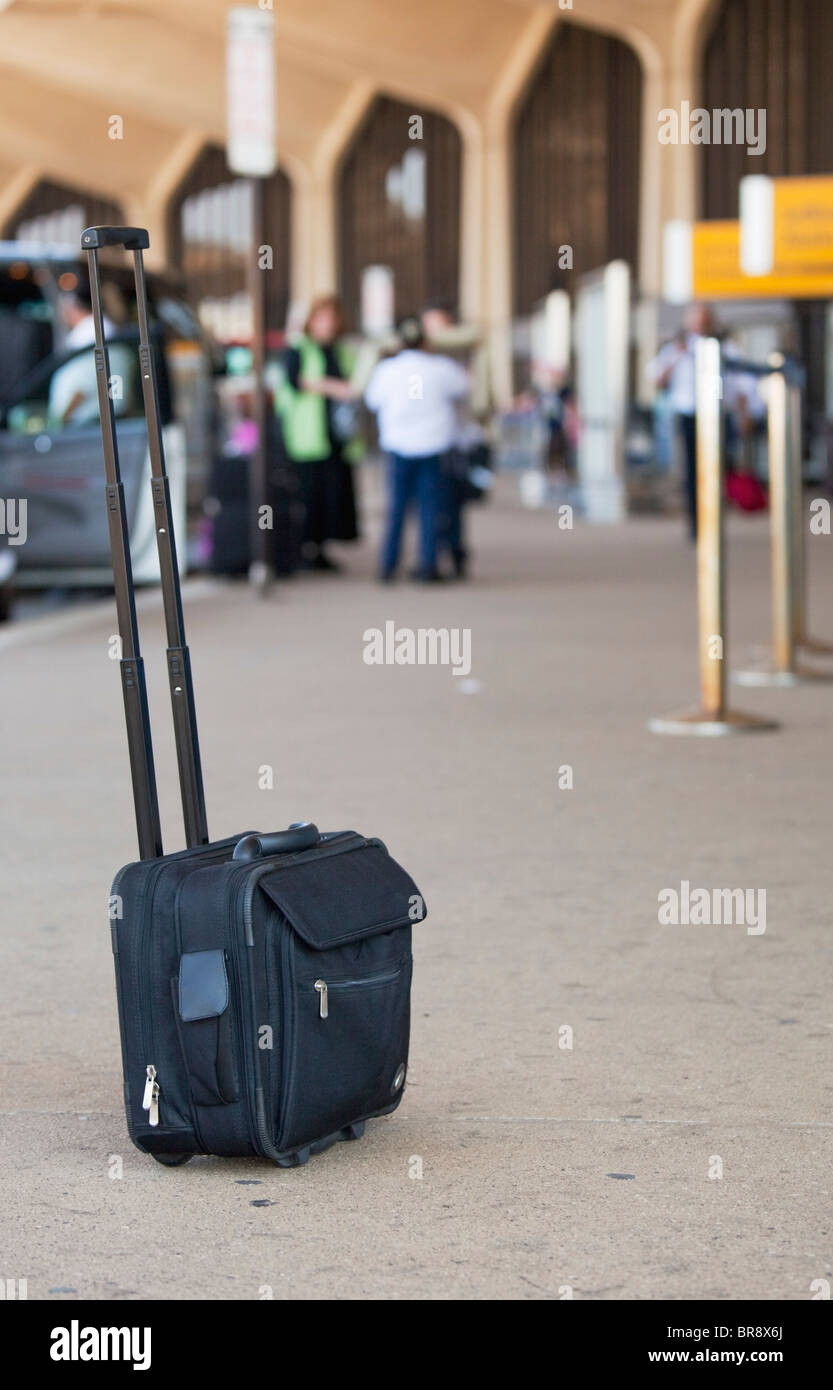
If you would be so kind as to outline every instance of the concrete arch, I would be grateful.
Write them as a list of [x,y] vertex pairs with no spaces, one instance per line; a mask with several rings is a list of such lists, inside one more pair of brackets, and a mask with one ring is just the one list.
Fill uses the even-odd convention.
[[658,41],[629,17],[597,11],[584,3],[579,14],[543,8],[533,10],[493,89],[485,124],[483,220],[490,226],[489,248],[483,266],[481,300],[491,339],[495,393],[503,401],[511,395],[511,342],[512,303],[511,288],[512,238],[511,213],[512,159],[512,131],[517,110],[561,24],[578,23],[624,41],[634,50],[641,66],[643,82],[642,146],[640,160],[640,205],[639,274],[642,283],[653,287],[660,255],[662,218],[658,213],[662,185],[661,148],[656,137],[656,111],[662,107],[669,58]]
[[44,171],[33,165],[26,165],[16,171],[11,179],[5,184],[0,195],[0,226],[5,225],[30,195],[41,179],[48,176]]
[[308,251],[298,283],[299,299],[308,300],[314,293],[336,289],[337,278],[337,186],[341,165],[376,98],[386,96],[437,112],[453,124],[462,141],[461,240],[468,254],[461,261],[460,298],[464,313],[469,313],[476,297],[472,283],[478,279],[482,240],[479,219],[482,128],[474,113],[462,104],[448,100],[427,86],[361,79],[354,83],[334,119],[330,121],[316,148],[302,191],[303,208],[299,213],[299,232],[305,238]]
[[[639,243],[637,273],[641,284],[651,286],[661,250],[661,221],[655,216],[661,201],[662,173],[660,156],[662,148],[657,139],[656,112],[662,107],[667,60],[657,39],[624,14],[609,13],[597,14],[583,7],[580,14],[559,12],[527,80],[531,81],[537,62],[541,61],[561,24],[578,24],[623,42],[633,51],[639,61],[642,75],[642,123],[639,178]],[[516,98],[516,109],[522,93]]]
[[724,0],[683,0],[676,13],[674,28],[674,69],[682,68],[699,75],[706,40],[711,24]]
[[[152,181],[146,186],[141,195],[135,194],[124,200],[126,209],[136,225],[147,225],[150,234],[149,265],[161,268],[170,260],[169,229],[169,215],[172,203],[182,182],[205,148],[210,145],[220,143],[200,130],[190,130],[183,133],[173,146],[167,159],[161,164]],[[296,181],[302,181],[305,173],[299,161],[291,157],[281,157],[278,166],[291,182],[293,214]]]
[[[683,0],[675,14],[672,35],[672,46],[666,105],[679,110],[682,100],[687,100],[694,106],[698,105],[700,96],[703,53],[710,26],[723,0]],[[694,220],[698,214],[697,173],[697,147],[687,145],[666,148],[664,171],[667,176],[672,204],[666,216]]]
[[[142,205],[144,217],[136,220],[148,224],[151,237],[151,250],[155,249],[153,263],[160,267],[171,266],[175,253],[171,235],[176,204],[189,176],[206,152],[215,148],[225,154],[225,141],[212,138],[203,131],[188,131],[179,139],[150,187],[144,191]],[[289,282],[287,287],[290,310],[294,297],[294,250],[303,245],[303,228],[296,227],[296,188],[304,181],[306,173],[300,160],[291,157],[277,159],[275,170],[288,185],[289,203],[288,207],[289,233],[285,239],[289,246]],[[234,179],[246,177],[229,172]]]
[[208,142],[202,132],[188,131],[177,140],[168,157],[144,192],[142,202],[144,211],[138,222],[147,224],[150,236],[148,259],[150,265],[162,267],[168,262],[169,250],[168,212],[177,189],[202,150]]

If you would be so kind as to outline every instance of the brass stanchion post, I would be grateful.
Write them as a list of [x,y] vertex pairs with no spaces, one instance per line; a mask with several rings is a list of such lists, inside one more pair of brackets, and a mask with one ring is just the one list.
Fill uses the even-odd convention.
[[701,703],[698,709],[649,721],[648,728],[658,734],[721,736],[741,732],[775,729],[778,725],[774,721],[728,709],[726,701],[725,654],[726,637],[722,375],[721,346],[716,338],[697,340],[695,358],[696,388],[697,497],[698,538],[697,543],[698,627]]
[[790,525],[790,539],[792,551],[792,576],[793,582],[790,617],[792,642],[796,645],[804,643],[806,635],[806,574],[804,540],[804,519],[802,465],[802,392],[797,382],[792,381],[787,384],[787,427],[789,435],[790,451],[788,476]]
[[733,683],[746,686],[790,686],[832,677],[802,668],[797,661],[798,634],[803,628],[803,505],[801,489],[801,392],[781,354],[772,354],[773,371],[767,381],[773,642],[772,659],[768,665],[732,672]]
[[[791,477],[793,530],[795,561],[793,608],[793,639],[799,650],[820,655],[833,655],[833,643],[808,636],[807,621],[806,527],[807,520],[804,502],[802,459],[802,413],[803,391],[799,380],[793,380],[789,388],[790,402],[789,406],[792,438],[792,470]],[[826,673],[806,671],[801,674],[809,679],[827,679]]]

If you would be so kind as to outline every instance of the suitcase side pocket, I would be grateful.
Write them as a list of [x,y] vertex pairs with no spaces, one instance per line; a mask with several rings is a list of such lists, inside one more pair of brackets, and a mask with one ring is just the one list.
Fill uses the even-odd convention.
[[179,977],[173,982],[176,1005],[175,1013],[178,1036],[189,1078],[193,1101],[200,1105],[230,1104],[240,1099],[239,1075],[236,1054],[233,1019],[230,1004],[229,962],[224,950],[183,952],[180,961]]

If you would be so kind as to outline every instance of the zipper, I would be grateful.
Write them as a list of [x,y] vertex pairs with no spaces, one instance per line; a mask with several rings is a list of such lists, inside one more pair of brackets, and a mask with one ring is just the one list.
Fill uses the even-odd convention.
[[[303,857],[310,858],[311,850],[305,850],[292,855],[276,856],[269,862],[261,863],[250,874],[251,865],[246,865],[247,879],[243,901],[244,936],[247,947],[253,946],[253,898],[259,879],[267,873],[291,866]],[[280,1157],[280,1151],[270,1137],[269,1122],[265,1102],[262,1108],[258,1108],[252,1096],[252,1104],[246,1108],[253,1114],[261,1154],[275,1161]],[[355,840],[357,849],[370,843],[354,831],[332,832],[319,842],[317,858],[325,858],[340,852],[342,839]],[[250,1005],[249,1028],[243,1028],[244,1050],[250,1029],[252,1037],[256,1036],[255,1000],[251,987],[248,994]],[[282,1044],[280,1064],[282,1073],[286,1066],[286,1049]],[[248,1066],[244,1065],[244,1081],[248,1092]],[[241,997],[244,993],[242,972],[240,978]],[[271,1098],[261,1087],[261,1094],[271,1102]],[[281,1015],[284,1024],[286,1010],[282,1008]]]
[[[149,990],[151,976],[153,936],[150,926],[153,915],[153,902],[158,881],[165,866],[160,859],[155,872],[143,885],[137,905],[142,914],[142,928],[134,961],[135,996],[138,1000],[140,1055],[155,1055],[154,1015]],[[151,1087],[150,1068],[156,1076],[154,1064],[146,1064],[146,1078],[142,1109],[148,1111],[148,1123],[155,1128],[159,1123],[159,1084],[155,1081],[155,1093]],[[219,845],[202,846],[179,852],[169,857],[169,862],[187,856],[198,856],[202,860],[211,856],[220,860],[227,857],[230,841],[226,841]],[[150,908],[144,909],[146,901]]]
[[328,986],[324,980],[319,979],[314,982],[314,988],[319,994],[320,1001],[319,1006],[319,1017],[325,1020],[328,1016]]
[[[273,1030],[266,1069],[266,1080],[263,1088],[264,1096],[268,1096],[268,1105],[270,1112],[275,1109],[280,1091],[280,1066],[282,1061],[284,1044],[282,1035],[284,1016],[283,1002],[280,996],[281,969],[277,959],[278,945],[277,909],[273,908],[267,918],[265,928],[265,995],[267,1002],[267,1013]],[[275,1000],[275,1016],[273,1020],[271,1004]]]
[[[134,997],[138,1000],[138,1030],[140,1045],[140,1056],[154,1055],[153,1019],[148,998],[148,983],[150,959],[148,940],[151,935],[148,922],[152,917],[153,898],[156,884],[161,873],[161,864],[144,885],[138,906],[141,913],[141,929],[133,964],[135,987]],[[147,1063],[145,1086],[142,1102],[142,1109],[148,1112],[148,1123],[156,1127],[159,1119],[159,1086],[155,1080],[156,1070],[155,1065]]]
[[[280,932],[280,943],[281,959],[280,980],[286,987],[280,1000],[281,1042],[280,1090],[276,1111],[273,1117],[276,1139],[283,1138],[286,1118],[290,1113],[294,1094],[295,1067],[297,1032],[295,1013],[296,993],[292,929],[285,925]],[[280,1130],[276,1127],[279,1114],[281,1123]]]
[[[245,1026],[243,1017],[246,1004],[246,990],[244,986],[244,965],[241,948],[235,928],[236,910],[241,887],[244,893],[243,918],[246,923],[246,881],[249,871],[249,865],[245,863],[236,879],[229,885],[228,898],[231,907],[229,933],[232,956],[235,967],[233,974],[239,1007],[236,1013],[236,1032],[238,1051],[242,1064],[242,1084],[244,1103],[243,1107],[249,1139],[254,1152],[258,1153],[259,1124],[256,1105],[250,1100],[249,1071],[249,1029]],[[252,1036],[256,1036],[255,1004],[253,992],[250,986],[248,993],[251,1005],[250,1026],[254,1030]],[[248,973],[245,978],[251,986],[248,955],[246,951],[245,969]],[[251,930],[250,921],[246,927],[246,942],[248,946]],[[251,1120],[255,1116],[255,1132],[252,1131]]]
[[332,981],[328,983],[322,979],[317,979],[314,983],[313,987],[319,997],[319,1017],[326,1020],[329,1015],[329,995],[331,991],[338,991],[356,988],[369,988],[394,981],[401,973],[404,966],[400,965],[397,969],[373,976],[357,979]]
[[149,1112],[148,1124],[153,1127],[159,1126],[159,1101],[160,1087],[157,1078],[156,1067],[152,1064],[148,1064],[146,1068],[146,1080],[142,1104],[142,1109]]

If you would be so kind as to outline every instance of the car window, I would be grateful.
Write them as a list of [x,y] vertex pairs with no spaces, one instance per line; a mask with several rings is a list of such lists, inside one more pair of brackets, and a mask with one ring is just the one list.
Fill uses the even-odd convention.
[[[44,369],[24,388],[23,397],[7,411],[7,428],[14,433],[57,432],[98,424],[99,414],[94,346],[82,348],[58,361],[44,364]],[[137,418],[143,414],[136,343],[109,339],[110,394],[117,419]]]

